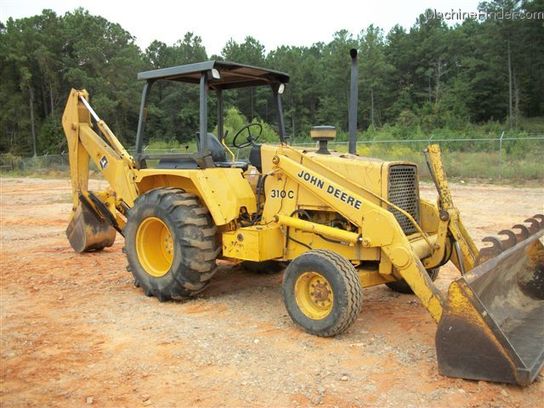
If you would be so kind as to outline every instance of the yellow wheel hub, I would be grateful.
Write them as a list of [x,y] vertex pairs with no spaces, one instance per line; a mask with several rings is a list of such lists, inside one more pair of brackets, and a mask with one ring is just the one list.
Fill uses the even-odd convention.
[[172,265],[174,252],[172,236],[168,227],[163,221],[156,217],[148,217],[141,222],[136,233],[136,250],[139,262],[148,274],[154,277],[162,277],[169,271]]
[[296,302],[301,311],[309,318],[315,320],[319,320],[328,316],[332,312],[334,298],[332,288],[327,279],[322,275],[316,272],[306,272],[299,276],[295,283],[295,296]]

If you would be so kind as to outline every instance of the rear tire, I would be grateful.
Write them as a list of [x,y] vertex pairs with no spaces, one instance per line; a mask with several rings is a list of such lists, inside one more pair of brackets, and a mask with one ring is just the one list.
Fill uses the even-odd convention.
[[216,228],[206,208],[202,206],[196,196],[175,188],[160,188],[148,192],[138,198],[134,206],[128,213],[125,231],[125,250],[128,261],[128,270],[133,274],[136,286],[141,287],[147,296],[155,296],[161,301],[185,298],[203,291],[217,269],[216,258],[220,250],[216,234]]
[[[399,293],[406,294],[413,294],[413,290],[411,288],[404,279],[392,282],[387,282],[386,285],[388,287],[392,290]],[[439,272],[439,267],[427,270],[429,276],[433,282],[437,279]]]
[[362,289],[357,271],[347,259],[329,250],[311,250],[297,257],[286,269],[283,282],[283,295],[285,305],[290,316],[295,323],[311,334],[325,337],[334,336],[343,332],[349,328],[356,319],[360,311],[362,302]]

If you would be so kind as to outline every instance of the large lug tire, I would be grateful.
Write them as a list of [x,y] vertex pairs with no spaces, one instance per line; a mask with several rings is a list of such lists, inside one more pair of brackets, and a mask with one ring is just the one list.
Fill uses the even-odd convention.
[[355,321],[361,309],[362,301],[362,289],[357,271],[347,259],[329,250],[311,250],[297,257],[286,269],[283,280],[283,296],[285,305],[290,316],[295,323],[311,334],[325,337],[334,336],[347,330]]
[[125,251],[128,261],[128,270],[133,274],[136,286],[141,287],[147,296],[155,296],[161,301],[176,299],[182,299],[201,292],[207,285],[217,268],[216,261],[220,248],[216,235],[217,230],[206,208],[202,206],[196,196],[174,188],[161,188],[150,191],[139,197],[128,214],[125,230]]
[[[392,282],[387,282],[386,285],[388,287],[392,290],[399,293],[408,294],[413,294],[413,291],[404,279]],[[437,279],[439,272],[439,267],[427,270],[429,276],[433,282]]]
[[288,265],[288,262],[269,260],[267,261],[258,262],[250,261],[244,261],[240,264],[244,269],[252,273],[259,274],[269,275],[276,274],[283,271]]

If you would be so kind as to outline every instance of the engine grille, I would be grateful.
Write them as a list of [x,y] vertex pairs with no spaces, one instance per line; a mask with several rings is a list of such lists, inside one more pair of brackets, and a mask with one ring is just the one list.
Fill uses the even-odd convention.
[[[419,223],[419,192],[417,180],[417,167],[413,165],[394,165],[389,168],[388,191],[388,200],[408,213]],[[409,235],[416,232],[417,230],[406,216],[393,208],[389,208],[396,218],[405,234]]]

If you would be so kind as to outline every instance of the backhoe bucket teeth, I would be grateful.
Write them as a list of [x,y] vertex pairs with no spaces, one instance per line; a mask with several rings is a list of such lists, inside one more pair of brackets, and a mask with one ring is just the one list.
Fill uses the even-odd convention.
[[[500,236],[484,240],[493,245],[481,251],[480,264],[450,285],[447,300],[436,334],[436,343],[439,371],[446,376],[528,385],[535,379],[544,364],[544,217],[536,216],[514,227],[514,231],[501,231]],[[495,257],[487,258],[492,253],[496,253]]]
[[71,220],[66,230],[66,234],[72,248],[77,252],[86,252],[94,250],[99,250],[113,245],[115,239],[116,231],[107,221],[103,219],[86,203],[84,205],[81,201],[74,212]]

